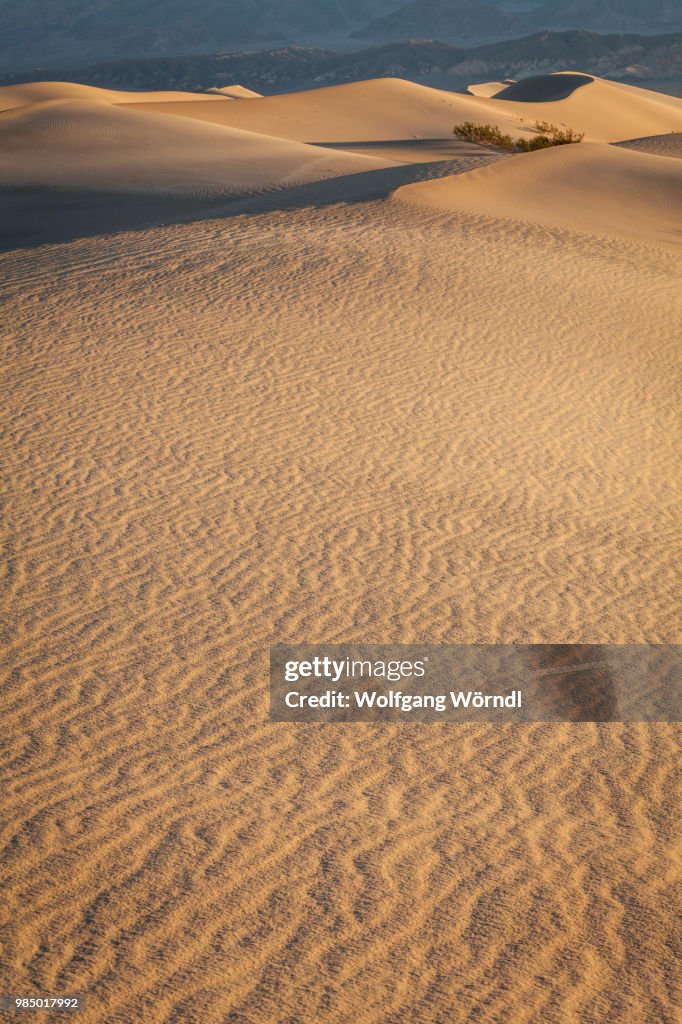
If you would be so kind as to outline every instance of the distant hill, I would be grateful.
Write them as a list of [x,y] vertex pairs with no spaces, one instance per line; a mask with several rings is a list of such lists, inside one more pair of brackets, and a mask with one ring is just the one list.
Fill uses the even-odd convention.
[[465,41],[472,39],[497,39],[521,33],[529,23],[527,16],[505,11],[494,5],[478,0],[412,0],[408,4],[385,16],[377,18],[361,29],[353,33],[354,38],[385,40],[435,39]]
[[80,71],[36,70],[0,75],[0,85],[22,81],[60,79],[113,88],[132,89],[173,89],[200,91],[239,84],[266,94],[371,78],[398,77],[421,83],[456,89],[472,82],[522,77],[537,73],[571,69],[629,80],[682,80],[682,33],[648,36],[629,34],[602,35],[583,31],[543,32],[519,39],[466,49],[436,42],[407,42],[374,47],[350,54],[300,47],[286,47],[273,50],[201,55],[172,58],[153,57],[98,63]]
[[677,0],[548,0],[530,16],[543,22],[546,27],[582,28],[598,30],[649,32],[677,31],[682,30],[682,4]]
[[113,57],[198,52],[247,44],[261,45],[280,41],[295,42],[316,35],[344,35],[376,16],[388,12],[399,5],[399,0],[191,0],[61,0],[0,0],[0,68],[17,68],[43,63],[78,66],[87,61]]
[[26,69],[34,66],[79,67],[105,60],[199,54],[223,50],[232,52],[249,47],[267,49],[292,45],[338,50],[361,45],[350,39],[370,40],[379,43],[432,39],[461,46],[479,45],[520,37],[548,29],[575,29],[650,34],[682,30],[682,0],[545,0],[531,10],[520,10],[508,0],[329,0],[113,0],[0,0],[0,70]]
[[353,34],[356,38],[381,40],[432,39],[461,42],[471,39],[497,39],[554,27],[594,30],[649,32],[682,30],[682,4],[677,0],[549,0],[531,11],[523,12],[504,11],[484,0],[412,0],[397,10],[376,18]]

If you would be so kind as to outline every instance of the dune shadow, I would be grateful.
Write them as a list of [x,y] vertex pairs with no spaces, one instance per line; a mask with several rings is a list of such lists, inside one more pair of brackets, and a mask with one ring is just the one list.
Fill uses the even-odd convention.
[[483,151],[481,155],[437,161],[408,163],[325,179],[316,182],[241,195],[175,196],[78,189],[44,188],[0,188],[0,251],[71,241],[84,238],[200,221],[307,208],[320,208],[337,204],[370,202],[384,198],[401,186],[419,181],[456,174],[475,169],[500,158],[499,154]]
[[322,148],[350,152],[375,154],[379,156],[384,152],[389,153],[399,149],[414,155],[414,163],[422,162],[432,154],[440,155],[447,151],[448,158],[469,157],[486,153],[495,154],[498,150],[462,140],[451,135],[440,138],[416,138],[381,140],[358,140],[309,143]]
[[577,90],[593,82],[594,78],[586,74],[574,73],[567,73],[558,75],[552,74],[531,76],[509,85],[494,96],[494,101],[501,100],[535,103],[552,102],[568,98]]
[[160,197],[124,194],[101,190],[43,188],[22,187],[0,189],[0,251],[4,251],[75,240],[83,238],[145,228],[182,219],[187,212],[187,202]]

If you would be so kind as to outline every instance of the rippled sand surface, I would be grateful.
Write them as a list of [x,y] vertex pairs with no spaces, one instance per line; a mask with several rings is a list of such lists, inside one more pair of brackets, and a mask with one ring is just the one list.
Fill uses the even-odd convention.
[[[456,207],[456,180],[443,205],[387,198],[290,206],[0,254],[4,291],[3,398],[4,688],[2,990],[22,994],[85,992],[83,1023],[282,1024],[501,1024],[674,1024],[676,1011],[675,908],[678,898],[679,727],[665,724],[409,725],[292,725],[267,722],[267,667],[270,642],[667,642],[679,639],[679,431],[674,384],[679,362],[680,259],[673,241],[535,218]],[[628,161],[665,161],[657,154],[622,153]]]

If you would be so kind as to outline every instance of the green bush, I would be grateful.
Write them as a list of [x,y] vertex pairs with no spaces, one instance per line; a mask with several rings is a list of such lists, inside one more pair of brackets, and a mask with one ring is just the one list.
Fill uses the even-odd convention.
[[453,135],[466,141],[498,147],[510,152],[528,152],[555,146],[579,143],[583,141],[585,134],[576,132],[571,128],[562,128],[548,122],[536,121],[533,127],[537,134],[531,139],[521,138],[515,141],[510,135],[502,133],[498,128],[492,125],[467,121],[453,127]]
[[483,124],[467,121],[455,126],[453,130],[455,136],[465,141],[496,146],[512,152],[515,148],[515,143],[511,136],[500,132],[495,126],[488,124]]
[[535,121],[534,128],[538,134],[533,139],[519,139],[517,145],[520,150],[526,152],[554,146],[579,143],[584,140],[584,133],[577,133],[571,128],[562,128],[548,122]]

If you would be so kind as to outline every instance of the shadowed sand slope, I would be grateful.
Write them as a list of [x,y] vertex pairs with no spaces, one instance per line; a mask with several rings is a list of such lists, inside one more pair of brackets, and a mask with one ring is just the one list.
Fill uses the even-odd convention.
[[679,639],[679,419],[675,412],[680,316],[679,261],[666,249],[391,201],[293,210],[155,230],[0,256],[3,289],[1,539],[5,549],[2,752],[2,991],[88,993],[82,1024],[274,1024],[387,1024],[477,1021],[487,1024],[673,1024],[675,1017],[675,793],[680,731],[671,726],[295,726],[267,724],[268,643],[278,641],[616,642]]
[[554,74],[531,76],[517,82],[501,84],[499,91],[492,94],[498,100],[527,102],[528,103],[546,103],[567,99],[578,89],[594,83],[595,77],[583,74],[565,72]]
[[396,199],[453,211],[459,210],[583,231],[638,238],[651,243],[662,242],[679,245],[682,240],[682,165],[676,160],[600,144],[582,144],[559,147],[522,155],[459,177],[407,186],[396,191]]
[[[551,85],[534,89],[532,102],[450,93],[395,79],[372,80],[265,98],[249,104],[183,103],[145,104],[149,109],[172,112],[251,130],[309,142],[335,142],[448,137],[455,123],[467,120],[491,122],[514,135],[527,134],[535,119],[568,124],[594,141],[611,142],[642,135],[682,130],[682,99],[591,78],[583,87],[564,86],[562,80],[587,77],[560,74],[546,77]],[[551,98],[568,90],[570,94],[564,99]]]
[[237,194],[378,168],[387,164],[373,157],[333,151],[186,118],[164,116],[130,107],[122,108],[94,100],[53,100],[20,107],[0,114],[0,186],[47,186],[121,192],[175,193],[192,196]]
[[500,152],[451,139],[440,142],[408,140],[392,144],[368,143],[353,151],[309,145],[210,123],[87,99],[45,101],[13,108],[0,114],[0,246],[8,248],[232,213],[232,205],[238,196],[257,197],[250,209],[337,203],[386,196],[405,183],[445,174],[462,173],[500,158]]
[[621,147],[645,153],[676,158],[682,158],[682,132],[666,134],[628,140],[619,144]]

